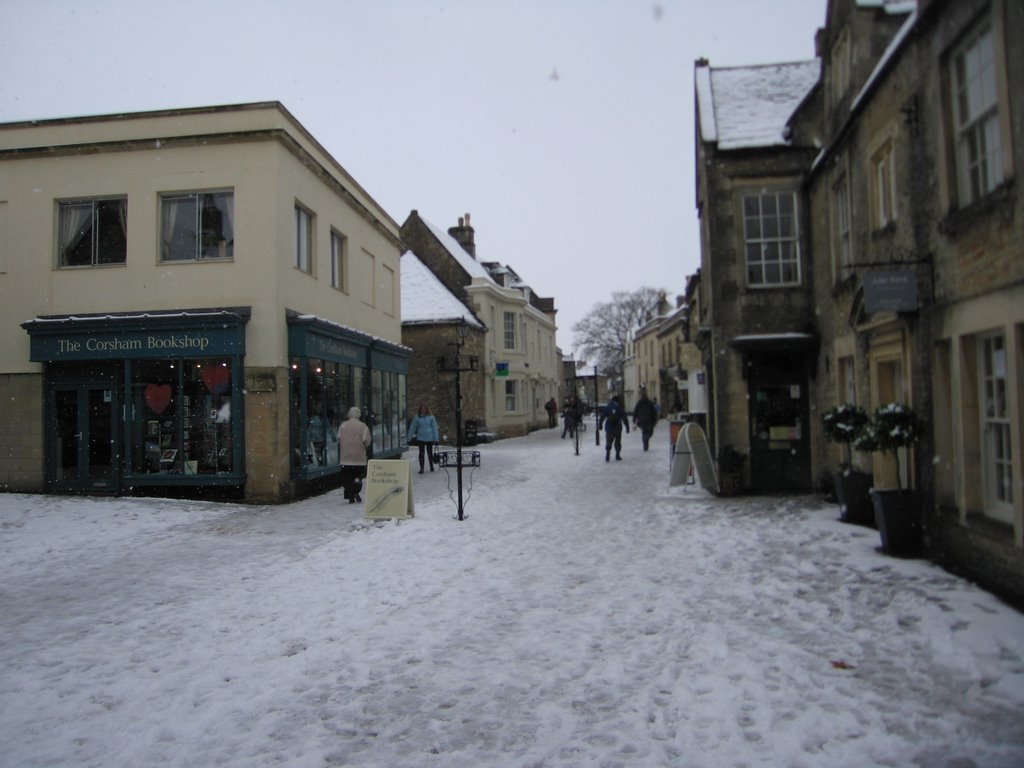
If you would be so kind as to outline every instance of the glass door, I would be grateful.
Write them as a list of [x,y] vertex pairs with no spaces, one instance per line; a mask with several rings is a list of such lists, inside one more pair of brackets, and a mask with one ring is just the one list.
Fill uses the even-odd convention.
[[114,411],[114,390],[109,386],[59,384],[52,389],[53,446],[48,485],[54,491],[90,491],[101,492],[115,490],[114,475],[115,458]]

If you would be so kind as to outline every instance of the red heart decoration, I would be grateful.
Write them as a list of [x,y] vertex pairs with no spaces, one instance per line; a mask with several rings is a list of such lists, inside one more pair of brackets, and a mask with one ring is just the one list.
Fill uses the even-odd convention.
[[204,368],[202,375],[204,383],[209,391],[214,394],[221,394],[228,390],[230,378],[230,372],[228,368],[224,366],[216,365]]
[[151,410],[156,414],[161,414],[168,406],[172,398],[172,387],[166,384],[162,385],[150,384],[146,386],[144,394],[145,401]]

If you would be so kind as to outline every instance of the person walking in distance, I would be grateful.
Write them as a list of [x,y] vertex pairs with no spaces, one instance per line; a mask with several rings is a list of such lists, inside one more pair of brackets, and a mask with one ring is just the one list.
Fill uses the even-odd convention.
[[339,426],[338,435],[340,454],[341,476],[345,498],[351,503],[361,502],[362,478],[366,476],[367,450],[373,441],[369,428],[361,419],[361,410],[357,407],[351,407],[347,413],[347,419]]
[[646,452],[649,448],[649,442],[658,418],[658,414],[655,404],[648,398],[646,389],[642,387],[640,397],[633,411],[633,425],[641,430],[643,449]]
[[628,416],[622,406],[619,398],[616,394],[605,407],[600,419],[599,430],[603,424],[605,432],[606,462],[610,461],[610,454],[614,446],[616,461],[621,460],[621,440],[623,426],[629,432]]
[[434,472],[434,447],[439,441],[439,430],[437,422],[426,404],[420,404],[417,415],[411,420],[407,434],[407,440],[410,445],[415,445],[419,447],[418,461],[420,474],[424,474],[425,455],[429,463],[430,472]]
[[555,428],[557,424],[558,409],[557,402],[553,396],[549,401],[546,402],[544,407],[548,415],[548,424],[549,428]]

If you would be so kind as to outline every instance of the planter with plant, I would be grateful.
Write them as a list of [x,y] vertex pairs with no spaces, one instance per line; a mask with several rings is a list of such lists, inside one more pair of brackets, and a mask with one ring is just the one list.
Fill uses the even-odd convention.
[[835,491],[840,508],[840,519],[844,522],[874,526],[874,515],[870,492],[874,477],[854,466],[852,460],[853,443],[862,436],[869,423],[868,413],[861,407],[854,404],[841,404],[822,414],[822,423],[824,435],[827,440],[846,446],[845,457],[834,477]]
[[718,453],[718,469],[720,493],[724,496],[738,495],[743,489],[742,480],[742,472],[743,464],[746,459],[746,454],[741,453],[732,446],[723,446]]
[[879,451],[886,455],[891,455],[895,465],[897,488],[893,489],[872,488],[871,493],[875,514],[875,519],[880,533],[883,550],[889,554],[900,555],[916,554],[920,550],[922,526],[921,494],[915,490],[902,488],[899,451],[913,446],[920,438],[923,428],[923,423],[910,407],[897,403],[891,403],[879,407],[872,416],[870,423],[855,443],[856,449],[866,451]]

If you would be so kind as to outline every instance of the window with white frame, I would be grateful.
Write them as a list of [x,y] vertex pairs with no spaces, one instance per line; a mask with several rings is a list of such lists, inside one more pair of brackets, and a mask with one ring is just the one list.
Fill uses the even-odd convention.
[[517,382],[513,380],[505,381],[505,412],[513,412],[517,411]]
[[845,278],[852,263],[851,224],[848,183],[844,174],[832,187],[832,196],[833,237],[837,280]]
[[894,171],[894,153],[891,139],[884,141],[871,157],[872,209],[872,222],[875,229],[882,229],[888,225],[896,219],[896,175]]
[[301,271],[312,274],[313,254],[313,214],[302,206],[295,205],[295,229],[294,266]]
[[968,205],[994,189],[1003,182],[1002,152],[993,32],[991,25],[985,24],[975,30],[953,54],[951,78],[956,144],[956,161],[960,205]]
[[126,263],[127,233],[127,198],[119,197],[58,202],[58,267],[72,267],[122,264]]
[[168,262],[225,259],[233,258],[233,191],[218,192],[161,194],[161,261]]
[[331,286],[343,291],[347,290],[346,282],[347,262],[347,249],[348,245],[346,237],[337,231],[332,231],[331,238]]
[[743,197],[743,208],[747,285],[761,287],[796,285],[801,281],[796,196],[795,192],[763,192],[758,194],[748,194]]
[[504,312],[504,348],[508,350],[512,350],[516,349],[516,316],[514,312]]
[[986,512],[992,516],[1012,523],[1013,487],[1013,463],[1011,445],[1011,429],[1007,399],[1007,352],[1005,336],[1001,334],[993,334],[982,338],[979,347],[979,363],[983,446],[982,451],[985,481]]

